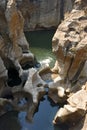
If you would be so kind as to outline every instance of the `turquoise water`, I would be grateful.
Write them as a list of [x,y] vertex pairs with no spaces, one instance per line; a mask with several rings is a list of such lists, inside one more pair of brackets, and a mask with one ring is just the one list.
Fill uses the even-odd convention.
[[48,62],[51,68],[52,67],[53,67],[55,61],[55,57],[53,53],[52,52],[52,38],[55,32],[55,30],[45,30],[41,31],[28,32],[24,33],[26,34],[26,37],[29,43],[31,52],[35,54],[36,57],[39,62]]

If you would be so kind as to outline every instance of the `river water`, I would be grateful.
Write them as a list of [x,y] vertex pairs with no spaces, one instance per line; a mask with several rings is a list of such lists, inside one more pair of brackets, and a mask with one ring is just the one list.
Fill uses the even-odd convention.
[[[33,123],[31,123],[27,122],[25,116],[26,118],[26,112],[21,111],[20,113],[12,111],[5,114],[0,118],[0,130],[65,130],[65,129],[57,127],[59,126],[54,126],[52,123],[52,121],[55,115],[58,110],[59,107],[51,101],[50,100],[46,94],[43,99],[44,100],[41,100],[39,105],[38,108],[38,109],[33,118]],[[30,45],[30,49],[32,53],[34,53],[38,61],[42,63],[44,62],[49,63],[51,67],[52,67],[55,61],[55,58],[53,54],[52,53],[52,47],[51,49],[52,43],[52,38],[54,34],[55,30],[49,30],[45,31],[41,31],[29,32],[25,33],[26,35],[26,37]]]
[[26,32],[26,37],[30,45],[30,49],[32,53],[34,53],[38,61],[44,63],[49,63],[51,67],[53,66],[55,61],[55,57],[52,52],[52,38],[55,32],[55,30],[44,30],[42,31]]

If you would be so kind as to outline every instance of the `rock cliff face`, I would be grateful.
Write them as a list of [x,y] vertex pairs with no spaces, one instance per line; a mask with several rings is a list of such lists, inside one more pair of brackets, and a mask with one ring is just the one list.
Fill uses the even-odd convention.
[[[21,11],[26,13],[26,15],[26,17],[27,19],[25,24],[27,25],[27,30],[28,28],[32,29],[47,28],[57,27],[61,20],[62,18],[63,20],[64,13],[67,11],[71,11],[73,5],[73,1],[71,0],[43,0],[45,1],[41,0],[40,1],[38,0],[30,0],[31,4],[33,4],[33,7],[34,9],[32,13],[32,8],[30,12],[28,11],[29,9],[28,5],[25,4],[25,7],[22,3],[26,2],[27,0],[24,0],[24,2],[22,0],[20,7]],[[27,2],[28,4],[29,2],[29,1]],[[29,15],[27,15],[27,14],[31,14]]]
[[[86,119],[87,108],[86,104],[87,100],[87,68],[86,70],[87,64],[87,1],[85,0],[76,0],[74,4],[74,6],[73,10],[69,13],[65,15],[65,18],[59,26],[52,40],[52,43],[53,51],[55,54],[57,59],[54,68],[53,67],[52,71],[58,73],[58,77],[54,80],[54,82],[49,84],[49,96],[56,102],[58,102],[62,100],[62,102],[66,100],[67,102],[67,104],[62,108],[60,108],[53,121],[53,123],[64,124],[70,125],[70,126],[70,130],[72,129],[79,130],[86,130],[86,126],[87,126],[86,122],[87,118]],[[55,96],[54,89],[57,91],[56,94],[58,96]],[[73,126],[74,124],[74,128],[71,128],[72,125]],[[85,123],[81,120],[85,120]],[[79,122],[78,125],[77,124],[76,126],[77,122]]]
[[[0,31],[0,115],[9,110],[4,110],[4,109],[7,103],[8,104],[14,109],[19,110],[23,110],[27,109],[28,113],[28,114],[27,118],[31,121],[35,109],[38,104],[39,99],[45,94],[45,90],[43,86],[47,85],[46,84],[40,77],[36,69],[32,68],[33,67],[34,67],[37,61],[36,60],[34,56],[29,50],[29,45],[26,39],[23,31],[24,23],[24,19],[21,13],[18,9],[16,5],[17,4],[15,0],[8,0],[8,2],[6,4],[4,0],[1,4],[2,7],[2,3],[3,4],[7,6],[4,8],[0,8],[2,13],[0,15],[4,16],[0,25],[1,30]],[[18,102],[23,98],[28,98],[27,103],[20,107],[18,104]],[[26,65],[28,66],[28,70],[27,71],[25,70],[24,69]],[[2,25],[4,22],[6,26],[2,26]]]
[[[72,9],[74,0],[16,0],[17,2],[17,6],[22,13],[23,16],[25,20],[25,30],[31,30],[43,28],[48,28],[57,27],[61,20],[62,18],[63,20],[64,14],[65,12],[73,10]],[[4,17],[3,12],[6,6],[6,0],[4,0],[2,1],[4,2],[0,1],[0,9],[1,13],[0,14]],[[5,23],[5,22],[3,23],[4,25]],[[3,26],[5,27],[7,25]],[[3,18],[2,19],[3,21]]]

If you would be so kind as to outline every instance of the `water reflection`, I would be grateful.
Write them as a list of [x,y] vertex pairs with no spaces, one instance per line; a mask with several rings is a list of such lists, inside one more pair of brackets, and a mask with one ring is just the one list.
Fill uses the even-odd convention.
[[19,121],[21,126],[21,130],[68,130],[68,129],[67,127],[62,125],[63,126],[58,127],[60,126],[56,125],[54,126],[52,122],[53,119],[55,115],[58,110],[58,105],[56,105],[51,101],[53,100],[51,100],[46,96],[48,95],[45,95],[43,100],[41,101],[40,102],[39,106],[33,118],[33,123],[31,123],[27,122],[25,116],[26,118],[26,112],[20,112],[18,116]]
[[51,106],[50,102],[48,100],[47,96],[45,96],[43,101],[40,102],[39,108],[37,113],[35,113],[33,121],[33,123],[29,124],[31,123],[26,122],[25,118],[26,114],[26,112],[20,112],[18,118],[19,116],[19,120],[22,128],[21,130],[54,130],[54,127],[52,123],[53,118],[55,115],[58,109],[58,106]]
[[18,112],[12,111],[10,112],[9,112],[0,117],[0,130],[21,130],[21,126],[18,120]]
[[0,130],[69,130],[63,127],[61,128],[58,127],[60,126],[54,126],[52,123],[52,121],[58,109],[58,106],[56,105],[52,102],[50,102],[50,99],[46,96],[48,95],[45,95],[43,100],[41,101],[40,102],[39,106],[33,118],[33,123],[28,123],[30,122],[26,121],[26,112],[22,112],[24,111],[17,113],[19,112],[12,111],[7,113],[0,117]]

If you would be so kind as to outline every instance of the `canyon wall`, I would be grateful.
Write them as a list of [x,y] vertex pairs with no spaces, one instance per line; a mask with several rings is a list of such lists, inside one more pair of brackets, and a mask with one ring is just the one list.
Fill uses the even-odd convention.
[[[14,0],[0,0],[0,59],[0,116],[4,113],[9,111],[6,105],[10,105],[11,109],[9,110],[16,110],[18,111],[23,110],[27,111],[27,117],[29,121],[32,121],[32,118],[35,111],[41,98],[47,93],[45,87],[48,88],[48,96],[56,103],[60,103],[66,104],[61,108],[60,108],[53,120],[53,124],[64,124],[68,125],[70,129],[77,130],[86,130],[87,123],[87,63],[87,0],[71,0],[73,1],[68,0],[60,0],[42,2],[42,1]],[[47,68],[36,68],[37,62],[35,56],[31,53],[29,49],[29,45],[26,39],[23,31],[25,24],[25,30],[29,29],[33,30],[36,29],[53,27],[58,25],[63,18],[64,19],[58,27],[54,36],[52,40],[52,50],[56,57],[56,61],[55,65],[53,69],[50,69],[48,65]],[[43,73],[47,79],[46,74],[50,74],[50,83],[46,83],[43,77]],[[25,102],[21,107],[18,103],[25,98]],[[54,80],[51,76],[56,74],[56,78]],[[74,8],[72,9],[72,7],[74,1]],[[72,10],[70,14],[68,11]],[[46,70],[49,69],[49,72]],[[56,19],[56,23],[54,19]],[[27,65],[27,70],[26,68]],[[64,16],[65,13],[65,17]]]
[[52,40],[52,49],[56,57],[56,62],[54,68],[51,70],[59,75],[57,77],[53,82],[54,83],[50,83],[49,88],[49,95],[54,101],[59,103],[59,101],[64,102],[65,102],[65,105],[59,109],[53,121],[54,124],[64,124],[68,125],[70,130],[86,130],[87,128],[87,104],[86,106],[87,100],[87,0],[75,0],[74,7],[71,12],[66,14],[64,19],[58,27],[54,36]]
[[[43,28],[48,28],[57,27],[61,20],[62,18],[63,20],[64,13],[68,11],[71,11],[73,5],[73,1],[71,0],[30,0],[30,3],[31,4],[25,4],[25,7],[23,3],[25,3],[23,2],[29,3],[29,1],[29,0],[28,1],[28,2],[25,2],[28,0],[24,0],[24,2],[22,0],[22,4],[21,2],[20,6],[21,12],[25,12],[26,14],[26,19],[25,24],[26,29],[32,29],[30,30],[34,29]],[[31,7],[30,11],[29,13],[29,9],[28,5],[29,5],[32,4],[32,9]],[[33,8],[33,12],[32,10]]]
[[[38,74],[36,69],[34,69],[35,65],[37,62],[35,57],[34,54],[31,53],[29,49],[29,44],[26,39],[23,31],[24,25],[24,19],[21,12],[20,11],[17,7],[17,5],[16,0],[8,0],[8,2],[4,1],[0,1],[1,2],[0,15],[0,115],[4,114],[8,109],[9,108],[5,109],[7,104],[9,104],[11,108],[17,110],[17,111],[26,109],[28,110],[28,114],[27,118],[31,121],[35,109],[38,104],[38,100],[45,94],[45,90],[43,86],[47,85],[46,84],[40,77]],[[21,100],[23,97],[27,98],[27,105],[26,103],[22,106],[20,107],[18,104],[19,101],[17,100]],[[27,67],[27,70],[24,69]],[[24,87],[25,85],[25,89]],[[39,85],[39,89],[38,87]]]
[[[64,16],[64,13],[68,11],[71,11],[73,6],[74,0],[15,0],[17,1],[17,5],[16,5],[22,13],[23,16],[25,20],[25,30],[31,30],[43,28],[48,28],[57,27],[59,23],[60,23]],[[1,14],[3,18],[4,16],[4,10],[6,7],[6,2],[7,4],[6,0],[2,0],[4,1],[0,1],[0,18],[1,18]],[[4,19],[4,18],[0,19],[1,22],[0,21],[1,25],[3,23],[4,28],[6,25],[4,27],[5,22],[6,21],[2,22]]]

